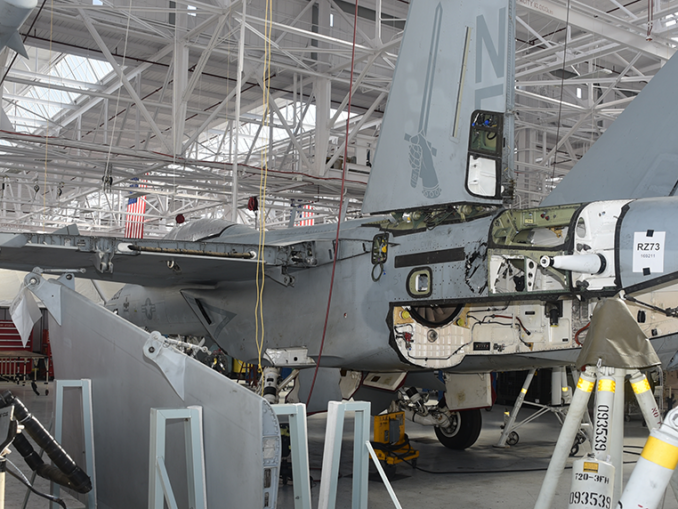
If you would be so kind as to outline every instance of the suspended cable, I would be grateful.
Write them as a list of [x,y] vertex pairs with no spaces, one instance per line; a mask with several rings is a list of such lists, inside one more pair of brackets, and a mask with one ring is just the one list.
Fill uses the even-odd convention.
[[[45,5],[47,0],[43,0],[43,1],[40,7],[29,28],[24,36],[23,41],[25,43],[29,35],[40,15]],[[12,60],[5,73],[0,81],[0,86],[2,86],[10,71],[19,55],[16,51]]]
[[561,76],[560,95],[558,111],[557,123],[556,138],[553,167],[551,181],[552,185],[555,178],[557,164],[558,148],[560,137],[560,132],[564,86],[565,72],[569,34],[570,0],[568,0],[567,5],[565,34],[565,39],[563,53],[563,64],[561,70]]
[[[258,216],[259,238],[256,277],[256,285],[257,297],[255,307],[255,337],[258,355],[258,370],[262,371],[261,365],[265,333],[263,309],[263,295],[265,283],[265,264],[264,256],[266,225],[266,191],[268,172],[268,144],[270,140],[266,139],[262,147],[261,156],[262,162],[261,166],[259,192],[259,212]],[[264,131],[269,125],[270,104],[271,52],[272,20],[272,0],[266,0],[264,31],[264,63],[262,79],[262,101],[263,105],[262,122]],[[242,23],[246,23],[243,18]]]
[[[119,105],[121,90],[123,86],[123,78],[126,59],[127,46],[130,27],[131,13],[133,0],[130,0],[125,35],[121,67],[120,85],[118,88],[115,109],[116,113],[113,120],[113,125],[110,137],[110,141],[106,159],[105,167],[108,167],[110,163],[112,147],[116,128],[118,115],[117,113]],[[104,114],[108,114],[107,110]],[[137,149],[140,147],[134,147]]]
[[358,0],[355,3],[352,46],[350,79],[349,80],[349,95],[347,107],[347,114],[345,136],[343,166],[338,217],[337,222],[336,234],[334,244],[334,253],[327,305],[321,341],[315,368],[313,377],[306,403],[307,407],[310,405],[312,395],[321,361],[327,329],[331,305],[333,288],[339,247],[339,241],[340,231],[343,215],[345,187],[348,166],[348,147],[352,97],[353,87],[353,79],[355,59],[356,35],[358,11]]
[[[47,170],[49,147],[49,140],[50,114],[49,114],[51,107],[51,79],[48,83],[47,108],[47,120],[45,134],[45,155],[44,162],[43,185],[43,207],[41,217],[41,222],[43,229],[45,225],[46,194],[47,184]],[[52,64],[53,25],[54,15],[54,0],[51,1],[50,18],[50,29],[49,46],[48,67],[47,72],[49,72],[49,68]],[[39,190],[39,186],[35,185],[36,196]]]

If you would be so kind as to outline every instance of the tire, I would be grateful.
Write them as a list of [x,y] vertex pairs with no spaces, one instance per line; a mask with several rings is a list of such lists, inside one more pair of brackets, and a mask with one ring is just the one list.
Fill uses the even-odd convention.
[[463,450],[472,446],[478,440],[482,426],[482,416],[479,408],[451,413],[451,418],[452,424],[450,428],[446,429],[436,426],[434,429],[437,437],[441,444],[450,449],[457,450]]
[[517,444],[519,441],[519,436],[517,432],[513,431],[511,432],[510,432],[507,438],[506,442],[509,446],[513,446]]

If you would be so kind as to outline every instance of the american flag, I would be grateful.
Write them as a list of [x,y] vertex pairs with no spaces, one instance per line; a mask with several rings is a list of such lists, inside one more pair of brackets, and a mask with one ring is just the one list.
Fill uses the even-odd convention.
[[314,225],[314,210],[312,205],[304,205],[302,210],[300,214],[301,219],[295,221],[295,226],[310,226]]
[[[125,225],[125,238],[143,239],[144,231],[144,216],[146,205],[146,199],[145,195],[142,195],[128,198]],[[133,183],[130,188],[147,187],[143,184]],[[133,180],[138,181],[137,177],[132,179]]]

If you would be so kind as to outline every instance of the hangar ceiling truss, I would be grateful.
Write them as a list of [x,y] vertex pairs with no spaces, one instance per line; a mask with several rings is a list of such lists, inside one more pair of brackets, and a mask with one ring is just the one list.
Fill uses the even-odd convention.
[[[0,132],[1,222],[3,229],[52,230],[76,222],[82,231],[123,236],[129,197],[145,197],[145,236],[162,236],[173,227],[177,216],[223,218],[253,223],[247,200],[259,193],[261,167],[268,167],[267,222],[271,227],[287,227],[294,210],[319,223],[337,220],[344,147],[348,142],[347,215],[358,216],[409,6],[405,0],[361,0],[358,14],[354,80],[350,83],[354,3],[341,0],[276,0],[268,23],[264,0],[143,0],[46,0],[42,11],[35,10],[21,29],[30,58],[17,57],[8,49],[0,57],[3,67],[2,106],[13,125]],[[653,0],[653,18],[648,21],[648,2],[628,0],[517,0],[515,206],[534,206],[557,183],[674,52],[678,39],[678,0]],[[350,86],[354,88],[350,120],[346,118]],[[270,89],[270,109],[263,108],[264,87]]]

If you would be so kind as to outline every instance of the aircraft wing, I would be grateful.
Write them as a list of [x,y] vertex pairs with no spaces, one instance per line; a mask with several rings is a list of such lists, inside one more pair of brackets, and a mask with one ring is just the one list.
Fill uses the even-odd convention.
[[[77,234],[21,234],[0,233],[0,267],[15,270],[32,271],[36,266],[46,270],[71,270],[81,272],[82,278],[101,279],[125,283],[159,287],[186,284],[215,284],[222,281],[240,281],[253,280],[256,275],[258,246],[223,242],[198,242],[167,240],[135,240],[85,236]],[[282,246],[266,246],[261,252],[262,261],[268,268],[277,267],[304,268],[318,263],[315,254],[315,242],[306,241]]]
[[623,199],[675,196],[678,189],[678,144],[676,140],[675,120],[678,116],[678,102],[676,98],[676,84],[678,80],[678,56],[673,56],[652,79],[548,196],[541,203],[549,206],[561,204]]

